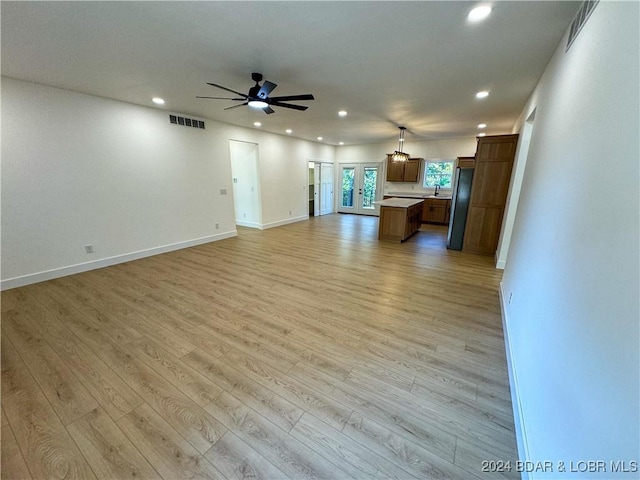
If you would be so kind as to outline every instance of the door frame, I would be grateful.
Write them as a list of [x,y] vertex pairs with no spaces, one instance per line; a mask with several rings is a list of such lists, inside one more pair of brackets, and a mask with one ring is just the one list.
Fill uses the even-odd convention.
[[[334,164],[330,162],[326,162],[315,160],[308,160],[309,168],[313,168],[314,172],[314,216],[319,216],[333,213],[335,212],[334,203],[334,191],[335,179]],[[321,208],[322,207],[323,197],[322,193],[323,165],[326,168],[331,166],[331,172],[325,172],[325,177],[329,178],[331,187],[329,195],[329,200],[330,210],[323,212]]]
[[[229,146],[232,182],[235,224],[241,226],[253,228],[262,228],[262,203],[260,183],[259,143],[233,139],[229,139]],[[252,150],[252,154],[248,156],[237,153],[241,146]],[[245,217],[249,212],[249,220]],[[239,180],[242,185],[238,184]]]
[[[378,174],[376,180],[376,187],[375,202],[382,198],[384,167],[383,162],[365,162],[361,163],[338,163],[338,183],[339,189],[338,206],[337,211],[341,213],[359,214],[363,215],[380,216],[380,210],[378,205],[374,203],[374,208],[370,209],[365,209],[361,207],[362,183],[364,179],[364,173],[366,168],[377,168]],[[354,168],[354,201],[354,207],[346,207],[342,206],[342,181],[344,168]]]

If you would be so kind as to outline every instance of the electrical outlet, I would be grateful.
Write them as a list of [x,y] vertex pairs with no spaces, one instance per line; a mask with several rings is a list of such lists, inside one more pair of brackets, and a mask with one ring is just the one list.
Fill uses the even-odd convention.
[[217,221],[215,224],[215,229],[219,229],[219,224]]
[[227,195],[227,190],[226,188],[224,189],[220,189],[220,195]]
[[290,209],[289,213],[290,217],[292,215],[292,211]]
[[94,252],[93,245],[89,244],[90,245],[85,245],[85,247],[84,247],[87,254],[93,253]]
[[511,305],[513,296],[513,292],[511,292],[509,297],[508,304]]
[[243,218],[246,218],[246,213],[243,213]]

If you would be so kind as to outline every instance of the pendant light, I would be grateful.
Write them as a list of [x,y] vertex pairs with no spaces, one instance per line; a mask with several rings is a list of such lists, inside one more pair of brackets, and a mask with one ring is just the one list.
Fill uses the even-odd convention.
[[395,162],[404,162],[408,161],[409,157],[409,153],[403,153],[404,133],[406,129],[405,127],[399,127],[400,131],[399,142],[399,149],[394,152],[391,156],[391,160]]

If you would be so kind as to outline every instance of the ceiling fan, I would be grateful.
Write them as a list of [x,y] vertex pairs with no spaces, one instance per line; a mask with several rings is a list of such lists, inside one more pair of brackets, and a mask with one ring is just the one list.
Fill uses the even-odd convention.
[[224,109],[227,110],[247,105],[254,108],[261,109],[268,114],[275,113],[271,106],[287,108],[304,111],[309,107],[298,105],[283,102],[287,101],[314,100],[313,94],[306,94],[275,97],[269,97],[269,95],[278,85],[265,79],[262,85],[259,84],[263,79],[262,73],[252,73],[252,80],[256,82],[254,86],[250,88],[248,94],[245,94],[214,83],[207,83],[207,84],[227,91],[238,95],[238,98],[228,97],[197,96],[196,98],[219,99],[244,102]]

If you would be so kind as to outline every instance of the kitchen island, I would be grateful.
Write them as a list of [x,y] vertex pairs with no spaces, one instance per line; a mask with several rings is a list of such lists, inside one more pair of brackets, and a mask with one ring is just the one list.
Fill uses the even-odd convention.
[[408,238],[420,228],[423,208],[423,200],[407,198],[390,198],[375,202],[380,208],[379,227],[378,240],[384,240],[403,241]]

